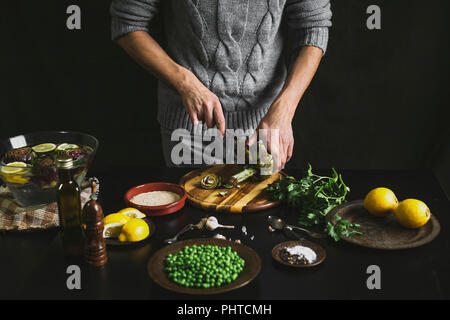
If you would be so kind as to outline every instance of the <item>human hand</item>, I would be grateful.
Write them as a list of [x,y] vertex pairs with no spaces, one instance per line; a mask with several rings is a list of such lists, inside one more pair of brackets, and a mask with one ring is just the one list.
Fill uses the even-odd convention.
[[209,129],[216,126],[223,136],[225,133],[225,120],[221,104],[217,96],[202,84],[192,72],[185,70],[182,76],[182,79],[176,87],[181,96],[185,108],[190,116],[191,120],[194,125],[198,124],[198,121],[204,121]]
[[267,135],[266,137],[267,141],[267,150],[274,158],[274,169],[279,172],[291,158],[293,152],[294,140],[292,126],[292,115],[286,111],[291,109],[286,107],[286,102],[277,99],[270,108],[268,112],[260,122],[255,132],[248,142],[249,146],[257,141],[258,136],[257,136],[260,129],[266,129]]

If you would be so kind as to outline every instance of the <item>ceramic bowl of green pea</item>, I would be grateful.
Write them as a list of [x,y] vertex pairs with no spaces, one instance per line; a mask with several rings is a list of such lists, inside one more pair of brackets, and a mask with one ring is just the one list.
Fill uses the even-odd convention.
[[255,279],[261,270],[261,259],[254,250],[242,244],[222,239],[208,238],[199,238],[177,242],[161,249],[152,256],[148,263],[148,272],[153,281],[165,289],[181,293],[199,295],[225,293],[243,287]]

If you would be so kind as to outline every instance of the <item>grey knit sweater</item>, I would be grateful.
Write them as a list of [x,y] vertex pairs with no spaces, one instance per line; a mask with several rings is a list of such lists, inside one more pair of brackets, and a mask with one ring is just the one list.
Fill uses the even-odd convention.
[[[288,69],[283,49],[285,40],[281,31],[281,24],[286,23],[295,32],[296,48],[307,45],[319,47],[325,52],[328,39],[328,28],[331,24],[330,0],[113,0],[111,7],[112,21],[112,38],[116,39],[128,33],[139,30],[148,31],[149,23],[163,5],[165,36],[167,40],[167,53],[174,61],[193,72],[199,80],[219,98],[223,108],[227,128],[255,129],[284,84]],[[181,98],[175,89],[159,80],[158,91],[158,119],[161,125],[169,129],[180,128],[193,129],[189,117],[183,106]]]

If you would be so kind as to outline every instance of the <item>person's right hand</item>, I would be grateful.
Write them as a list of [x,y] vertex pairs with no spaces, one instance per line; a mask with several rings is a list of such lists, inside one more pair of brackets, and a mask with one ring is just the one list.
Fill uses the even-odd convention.
[[204,121],[209,129],[215,126],[224,136],[225,132],[225,120],[221,104],[217,96],[202,84],[192,72],[186,70],[183,75],[181,80],[177,86],[177,90],[181,96],[184,106],[189,115],[193,124],[197,125],[199,121]]

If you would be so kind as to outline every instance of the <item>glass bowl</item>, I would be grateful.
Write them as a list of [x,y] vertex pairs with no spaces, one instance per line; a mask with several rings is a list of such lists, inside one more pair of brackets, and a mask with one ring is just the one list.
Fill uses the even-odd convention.
[[[97,139],[90,135],[78,132],[52,131],[38,132],[20,135],[0,140],[0,174],[1,180],[8,188],[12,193],[17,203],[24,207],[36,207],[45,205],[56,201],[56,186],[58,181],[58,177],[56,167],[54,160],[56,152],[46,154],[45,151],[41,153],[34,152],[32,161],[27,157],[26,165],[19,163],[17,165],[13,164],[11,160],[5,159],[5,155],[9,150],[25,147],[32,147],[41,144],[51,143],[59,147],[63,144],[73,144],[84,150],[85,154],[79,158],[74,158],[74,165],[73,174],[74,178],[80,186],[85,178],[87,171],[91,164],[99,144]],[[46,159],[47,165],[44,164],[43,159]]]

